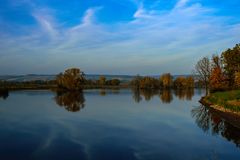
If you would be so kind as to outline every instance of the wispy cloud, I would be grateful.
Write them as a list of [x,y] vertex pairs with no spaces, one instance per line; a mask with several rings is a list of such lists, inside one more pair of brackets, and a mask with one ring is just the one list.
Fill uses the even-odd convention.
[[[93,7],[86,10],[82,18],[77,25],[67,28],[62,26],[55,18],[54,14],[41,10],[35,10],[31,13],[38,23],[38,27],[27,34],[23,36],[7,36],[3,39],[0,39],[1,44],[0,47],[5,54],[0,54],[0,67],[8,67],[10,64],[6,61],[10,61],[16,54],[21,55],[27,52],[32,55],[20,57],[22,62],[15,64],[19,66],[23,64],[25,67],[33,64],[29,62],[38,61],[39,56],[43,63],[35,64],[36,71],[43,72],[45,68],[49,72],[58,72],[69,66],[77,66],[81,67],[88,73],[104,72],[113,73],[115,72],[124,74],[127,73],[159,74],[163,72],[184,73],[191,72],[193,64],[199,57],[220,51],[231,46],[239,41],[240,24],[236,24],[226,23],[231,19],[227,17],[215,16],[214,9],[203,6],[199,3],[193,3],[188,0],[180,0],[169,10],[164,12],[157,10],[146,8],[143,2],[139,1],[132,1],[138,7],[131,21],[112,24],[102,23],[97,20],[98,14],[105,7]],[[15,46],[14,49],[8,46]]]
[[53,25],[50,20],[49,20],[45,17],[44,17],[41,15],[34,13],[33,15],[36,20],[37,20],[41,27],[43,31],[50,35],[50,36],[54,38],[55,37],[57,36],[57,32],[58,32],[53,26]]
[[175,9],[184,7],[189,1],[190,0],[179,0],[176,4],[174,8],[175,8]]

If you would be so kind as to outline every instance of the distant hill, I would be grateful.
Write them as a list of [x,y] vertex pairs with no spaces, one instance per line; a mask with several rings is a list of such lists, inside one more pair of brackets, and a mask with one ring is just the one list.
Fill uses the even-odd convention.
[[[31,81],[38,80],[44,80],[42,81],[50,80],[54,80],[56,76],[57,75],[43,75],[33,74],[29,74],[27,75],[0,75],[0,80],[6,81],[19,82]],[[132,80],[135,76],[131,75],[103,75],[104,76],[105,76],[107,80],[112,79],[118,79],[122,82],[128,82]],[[90,79],[95,80],[99,79],[99,78],[101,75],[95,74],[87,74],[86,77],[86,79]],[[190,75],[173,75],[173,79],[175,79],[180,76],[186,77]],[[159,75],[153,75],[150,77],[158,78],[161,76]]]
[[[0,75],[0,80],[6,81],[19,82],[31,81],[38,80],[44,80],[42,81],[50,80],[54,80],[56,76],[57,75],[41,75],[33,74],[29,74],[27,75]],[[103,75],[104,76],[105,76],[107,80],[112,79],[118,79],[123,82],[127,81],[131,81],[130,80],[135,77],[134,76],[128,75]],[[90,79],[95,80],[99,79],[99,78],[101,75],[89,74],[90,75],[86,75],[86,79]]]

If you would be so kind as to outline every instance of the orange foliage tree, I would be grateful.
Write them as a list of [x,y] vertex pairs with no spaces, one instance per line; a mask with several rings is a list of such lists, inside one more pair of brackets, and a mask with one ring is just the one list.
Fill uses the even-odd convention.
[[211,91],[214,91],[223,90],[227,88],[226,78],[223,72],[223,68],[222,65],[221,60],[218,55],[213,55],[212,60],[212,68],[210,78],[210,85]]

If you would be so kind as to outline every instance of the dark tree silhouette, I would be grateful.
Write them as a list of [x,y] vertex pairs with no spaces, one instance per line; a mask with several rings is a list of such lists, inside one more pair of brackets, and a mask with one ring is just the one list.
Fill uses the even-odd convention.
[[6,98],[10,95],[9,94],[8,90],[0,90],[0,98],[5,99],[3,100],[8,99]]

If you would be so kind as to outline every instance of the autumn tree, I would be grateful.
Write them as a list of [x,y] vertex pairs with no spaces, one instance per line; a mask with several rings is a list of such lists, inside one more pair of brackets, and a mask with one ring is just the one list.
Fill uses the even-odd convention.
[[159,79],[160,81],[161,86],[164,88],[168,88],[172,87],[173,83],[173,79],[170,73],[166,73],[162,75],[161,75]]
[[104,76],[100,76],[98,81],[99,85],[105,85],[106,83],[106,77]]
[[143,78],[139,75],[136,76],[132,79],[130,83],[133,88],[138,89],[140,88],[140,83],[142,79]]
[[84,71],[83,73],[80,69],[76,68],[72,68],[65,70],[65,72],[63,73],[59,73],[61,74],[57,75],[56,80],[58,87],[62,89],[71,90],[80,90],[85,80],[85,78]]
[[222,54],[223,64],[224,64],[224,68],[228,77],[228,79],[230,87],[233,87],[234,85],[235,74],[236,72],[240,72],[240,44],[237,44],[233,49],[229,49],[223,52]]
[[217,91],[226,89],[227,84],[226,83],[226,77],[225,77],[222,65],[222,62],[219,56],[217,55],[213,55],[212,58],[212,67],[210,77],[210,85],[211,91]]
[[107,80],[106,83],[106,85],[118,86],[120,84],[120,80],[118,79],[110,79],[112,80]]
[[177,77],[174,81],[174,88],[179,89],[181,89],[186,88],[187,84],[186,78],[182,76]]
[[140,82],[140,88],[143,89],[155,89],[159,87],[159,81],[156,79],[151,77],[145,76],[147,77],[143,77]]
[[195,87],[194,80],[193,76],[188,76],[186,79],[186,88],[194,88]]
[[195,71],[199,78],[203,83],[205,87],[206,91],[206,94],[208,94],[209,81],[211,72],[211,66],[210,61],[208,57],[203,57],[205,58],[200,59],[195,66]]
[[174,84],[174,88],[179,89],[185,89],[194,88],[194,78],[191,76],[186,77],[182,76],[180,76],[176,78],[173,83]]

